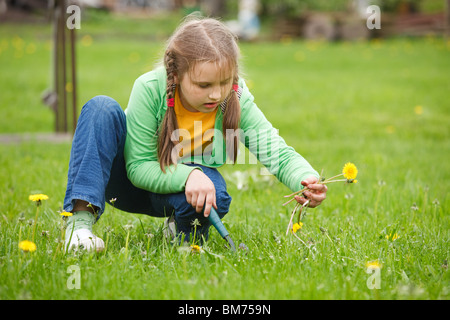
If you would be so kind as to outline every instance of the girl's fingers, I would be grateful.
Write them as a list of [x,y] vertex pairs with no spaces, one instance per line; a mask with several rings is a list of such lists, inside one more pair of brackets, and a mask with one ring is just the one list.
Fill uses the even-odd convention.
[[211,208],[214,204],[215,200],[213,195],[207,196],[205,203],[204,216],[207,217],[209,216],[211,209]]
[[186,199],[187,203],[191,204],[192,206],[192,194],[190,193],[186,193]]
[[202,210],[205,203],[205,196],[204,194],[200,194],[197,199],[197,201],[195,207],[197,213],[200,213]]
[[305,198],[297,195],[293,198],[295,198],[297,202],[303,205],[306,201],[307,201],[309,200]]
[[321,184],[311,184],[307,185],[308,189],[310,189],[303,192],[304,197],[297,195],[295,197],[296,201],[300,203],[300,204],[304,204],[308,199],[311,202],[307,205],[312,208],[316,207],[321,204],[321,203],[324,199],[325,201],[327,188],[325,185]]
[[324,184],[309,184],[308,187],[309,189],[314,190],[318,192],[323,192],[324,194],[327,190],[327,186]]
[[209,216],[210,211],[212,206],[217,209],[214,184],[212,182],[202,171],[198,170],[193,170],[188,177],[185,188],[186,201],[194,208],[197,213],[204,212],[205,217]]
[[313,201],[320,202],[324,200],[326,196],[326,194],[321,192],[322,193],[318,193],[307,191],[304,192],[304,193],[306,197],[307,198]]
[[300,183],[304,186],[306,186],[312,184],[314,184],[319,180],[315,177],[311,176],[312,177],[309,177],[305,179]]
[[191,197],[190,201],[187,202],[190,203],[193,208],[194,206],[194,209],[197,205],[198,199],[198,195],[197,193],[193,193]]

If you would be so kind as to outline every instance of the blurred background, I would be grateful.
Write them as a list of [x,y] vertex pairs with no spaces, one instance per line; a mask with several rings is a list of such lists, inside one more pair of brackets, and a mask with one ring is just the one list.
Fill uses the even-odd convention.
[[[385,37],[395,35],[426,35],[431,33],[442,34],[448,30],[448,0],[282,0],[65,0],[66,6],[76,4],[82,9],[83,19],[88,19],[95,11],[113,15],[124,15],[135,18],[140,18],[169,13],[188,14],[195,11],[199,11],[208,16],[219,17],[228,21],[242,39],[251,40],[262,38],[278,38],[286,36],[309,38],[324,38],[328,40],[365,38],[370,37]],[[50,21],[52,16],[51,10],[62,1],[58,0],[0,0],[0,22],[11,22]],[[383,28],[376,32],[367,32],[366,19],[372,14],[367,12],[367,8],[374,4],[380,9]]]
[[[426,39],[425,45],[432,43],[434,39],[442,39],[438,47],[450,47],[447,38],[449,34],[449,0],[203,0],[0,0],[0,64],[2,71],[0,77],[0,106],[5,115],[0,127],[0,132],[74,132],[77,116],[84,102],[96,94],[113,95],[125,109],[133,81],[141,74],[151,69],[160,57],[164,43],[185,16],[194,12],[220,18],[238,35],[243,49],[250,87],[260,80],[255,76],[263,67],[270,73],[270,64],[282,74],[291,71],[288,63],[268,61],[267,57],[272,53],[261,54],[270,42],[273,46],[272,50],[282,56],[287,49],[286,45],[297,43],[293,54],[295,66],[305,72],[304,61],[309,50],[317,56],[321,44],[345,44],[341,48],[348,48],[347,43],[366,43],[366,47],[352,50],[354,65],[367,55],[372,55],[384,40],[395,39]],[[324,61],[338,57],[327,47],[328,57],[324,57],[322,69],[328,64]],[[78,20],[78,27],[69,29],[67,23]],[[67,10],[70,5],[76,5],[79,11]],[[411,41],[403,47],[412,52]],[[396,49],[398,42],[389,49],[392,54]],[[323,87],[327,76],[322,72]],[[265,96],[264,89],[255,89],[262,92],[262,101]],[[355,78],[354,74],[348,73],[348,78]],[[34,110],[40,110],[38,117]],[[284,45],[283,51],[278,45]]]

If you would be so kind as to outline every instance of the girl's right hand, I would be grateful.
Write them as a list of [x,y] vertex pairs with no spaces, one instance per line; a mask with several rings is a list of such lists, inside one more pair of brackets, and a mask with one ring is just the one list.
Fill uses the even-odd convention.
[[202,212],[204,206],[204,216],[207,217],[209,216],[212,206],[217,210],[216,199],[216,193],[214,185],[207,175],[204,174],[201,170],[195,169],[190,174],[186,182],[185,189],[186,200],[190,204],[195,208],[198,213]]

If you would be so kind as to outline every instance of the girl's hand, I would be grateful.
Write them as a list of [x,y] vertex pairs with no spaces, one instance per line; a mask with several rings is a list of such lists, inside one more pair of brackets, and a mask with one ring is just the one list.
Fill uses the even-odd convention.
[[323,184],[317,184],[318,180],[316,177],[312,176],[301,182],[303,186],[309,189],[303,193],[305,197],[296,194],[295,198],[298,203],[303,204],[308,200],[311,200],[308,206],[313,208],[318,206],[326,198],[327,186]]
[[189,174],[185,187],[185,193],[187,202],[193,206],[196,210],[196,212],[201,213],[204,207],[204,216],[207,217],[209,216],[212,206],[217,210],[216,199],[216,191],[214,185],[207,175],[204,174],[201,170],[195,169]]

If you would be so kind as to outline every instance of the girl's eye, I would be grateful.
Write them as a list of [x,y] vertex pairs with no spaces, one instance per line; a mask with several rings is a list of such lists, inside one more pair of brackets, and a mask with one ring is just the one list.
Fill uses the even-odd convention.
[[200,88],[207,88],[211,85],[208,84],[198,84]]

